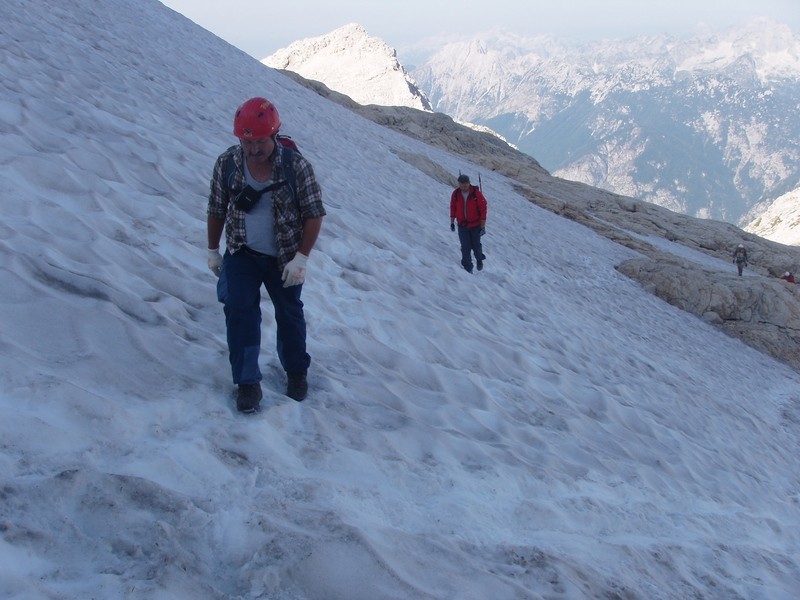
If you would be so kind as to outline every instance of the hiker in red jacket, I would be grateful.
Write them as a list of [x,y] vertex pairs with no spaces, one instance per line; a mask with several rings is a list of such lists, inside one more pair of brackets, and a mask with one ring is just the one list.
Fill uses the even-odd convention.
[[482,250],[481,238],[485,233],[485,226],[487,215],[487,202],[480,189],[476,186],[472,186],[467,175],[461,174],[458,178],[458,188],[454,189],[451,195],[450,207],[451,231],[455,231],[457,222],[462,255],[461,264],[467,272],[472,273],[473,269],[472,254],[474,254],[478,271],[482,270],[485,257]]
[[781,278],[781,279],[790,283],[796,283],[796,281],[792,273],[788,271],[786,272],[785,272]]

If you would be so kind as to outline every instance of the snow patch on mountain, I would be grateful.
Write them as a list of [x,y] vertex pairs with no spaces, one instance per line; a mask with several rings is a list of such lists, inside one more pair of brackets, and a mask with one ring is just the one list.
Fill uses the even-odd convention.
[[773,202],[745,227],[746,231],[771,240],[788,245],[800,245],[800,188],[799,188],[781,196]]

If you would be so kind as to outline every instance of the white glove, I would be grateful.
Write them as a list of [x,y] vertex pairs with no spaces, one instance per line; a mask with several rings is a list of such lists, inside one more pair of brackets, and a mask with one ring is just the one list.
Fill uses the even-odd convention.
[[211,271],[218,277],[220,276],[223,259],[220,253],[218,248],[216,249],[208,249],[208,266]]
[[302,284],[304,281],[308,257],[299,252],[297,252],[293,258],[285,267],[282,274],[282,279],[284,282],[284,288]]

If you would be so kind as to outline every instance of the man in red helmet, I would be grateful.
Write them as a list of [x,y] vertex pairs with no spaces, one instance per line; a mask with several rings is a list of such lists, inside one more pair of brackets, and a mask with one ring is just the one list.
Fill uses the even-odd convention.
[[[260,308],[261,286],[265,287],[273,305],[277,329],[277,354],[288,380],[286,394],[297,401],[305,399],[308,390],[307,377],[310,357],[306,351],[306,325],[301,297],[308,257],[318,237],[325,212],[319,187],[311,165],[298,151],[282,152],[277,136],[281,123],[276,107],[265,98],[250,98],[237,109],[234,119],[234,133],[240,143],[230,147],[218,157],[212,175],[207,211],[208,267],[218,276],[217,295],[224,308],[233,381],[237,386],[237,410],[248,413],[257,412],[262,395],[260,382],[262,377],[259,365],[261,312]],[[283,160],[291,160],[296,184],[289,185]],[[219,248],[223,229],[225,233],[226,250],[223,257]],[[232,161],[234,169],[225,168]]]

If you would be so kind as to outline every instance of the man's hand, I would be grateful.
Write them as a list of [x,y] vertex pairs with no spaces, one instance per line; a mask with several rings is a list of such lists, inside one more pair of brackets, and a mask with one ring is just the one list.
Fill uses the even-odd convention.
[[219,247],[215,249],[208,249],[208,266],[211,271],[218,277],[220,276],[223,259],[219,251]]
[[455,226],[454,222],[451,222],[450,226],[450,230],[453,231],[455,231]]
[[304,281],[308,257],[299,252],[297,252],[293,258],[285,267],[282,274],[282,281],[284,281],[284,288],[302,284]]
[[485,226],[482,226],[480,229],[480,236],[482,236],[486,234],[486,231]]

